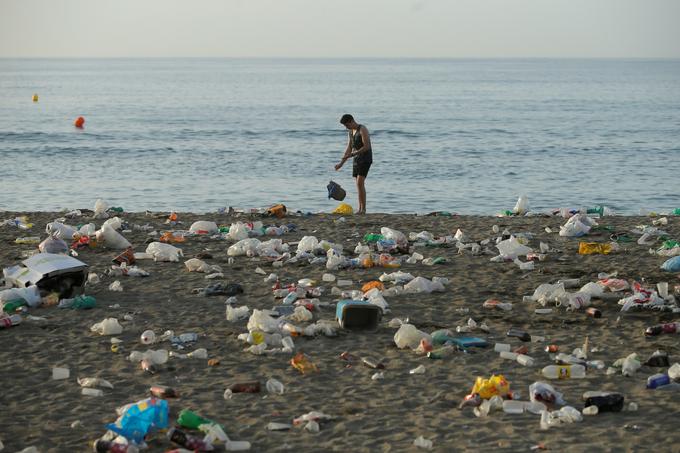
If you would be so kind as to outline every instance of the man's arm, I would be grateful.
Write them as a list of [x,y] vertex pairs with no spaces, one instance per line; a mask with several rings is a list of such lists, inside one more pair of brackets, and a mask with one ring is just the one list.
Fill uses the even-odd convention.
[[352,157],[352,140],[350,134],[348,134],[348,143],[341,161],[337,164],[336,164],[334,169],[339,170],[350,157]]

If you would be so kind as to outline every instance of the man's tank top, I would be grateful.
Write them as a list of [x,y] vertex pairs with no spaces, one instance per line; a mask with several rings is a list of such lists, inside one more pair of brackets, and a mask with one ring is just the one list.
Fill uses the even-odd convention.
[[[363,125],[358,125],[357,129],[353,136],[351,135],[353,131],[349,131],[350,137],[352,141],[352,145],[354,150],[362,149],[363,145],[363,140],[360,132]],[[372,149],[370,149],[354,157],[353,164],[368,164],[372,163]]]

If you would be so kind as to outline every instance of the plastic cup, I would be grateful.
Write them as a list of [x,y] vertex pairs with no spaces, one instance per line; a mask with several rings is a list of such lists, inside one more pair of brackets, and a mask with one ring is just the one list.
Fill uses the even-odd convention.
[[155,333],[151,330],[145,330],[141,335],[140,339],[141,343],[147,345],[152,344],[156,341],[156,337]]

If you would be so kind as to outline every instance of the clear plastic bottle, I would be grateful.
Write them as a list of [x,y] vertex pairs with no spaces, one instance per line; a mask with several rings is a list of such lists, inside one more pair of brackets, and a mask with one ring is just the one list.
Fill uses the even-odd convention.
[[542,369],[542,375],[549,379],[563,379],[576,378],[578,379],[586,377],[586,368],[582,365],[575,364],[571,365],[551,365],[547,366]]

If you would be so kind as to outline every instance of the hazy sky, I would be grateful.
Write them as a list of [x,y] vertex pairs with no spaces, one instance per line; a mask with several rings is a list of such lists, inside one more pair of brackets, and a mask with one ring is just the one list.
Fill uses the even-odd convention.
[[142,57],[146,56],[239,57],[680,57],[680,0],[0,0],[0,57]]

